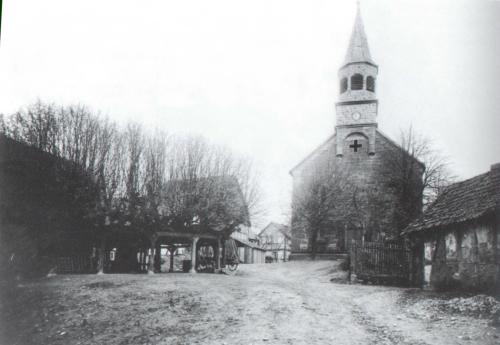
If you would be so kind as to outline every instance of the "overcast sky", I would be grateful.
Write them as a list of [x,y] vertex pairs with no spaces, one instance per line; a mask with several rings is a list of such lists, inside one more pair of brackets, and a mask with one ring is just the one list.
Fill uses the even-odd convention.
[[[189,1],[59,0],[6,0],[3,4],[0,50],[0,113],[8,114],[37,99],[64,104],[81,102],[121,122],[131,120],[174,133],[200,133],[213,142],[223,144],[254,159],[256,168],[260,170],[268,215],[258,226],[270,221],[285,221],[283,214],[290,206],[291,178],[287,172],[334,131],[335,112],[334,105],[338,91],[337,71],[344,57],[355,17],[356,1],[298,0],[193,0]],[[361,0],[361,9],[372,57],[378,65],[379,128],[394,139],[398,139],[398,132],[412,124],[415,129],[433,139],[434,145],[451,159],[453,171],[462,179],[487,171],[492,163],[500,162],[500,2],[476,0],[409,1]]]

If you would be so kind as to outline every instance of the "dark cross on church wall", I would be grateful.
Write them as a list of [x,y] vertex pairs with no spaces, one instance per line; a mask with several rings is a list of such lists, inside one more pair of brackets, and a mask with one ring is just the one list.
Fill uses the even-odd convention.
[[358,144],[358,140],[354,140],[354,144],[349,145],[350,148],[353,148],[354,152],[358,152],[358,148],[361,148],[362,146],[362,144]]

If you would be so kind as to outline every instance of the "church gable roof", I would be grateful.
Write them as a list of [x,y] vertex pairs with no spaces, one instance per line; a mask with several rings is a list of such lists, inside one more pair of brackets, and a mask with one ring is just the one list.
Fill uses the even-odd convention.
[[303,159],[289,171],[290,175],[294,175],[295,171],[305,164],[310,161],[318,155],[324,150],[332,147],[335,143],[336,134],[334,134],[331,136],[321,144],[308,155]]
[[[308,162],[312,160],[316,157],[323,151],[329,149],[334,149],[336,144],[335,137],[336,139],[336,133],[326,140],[315,149],[301,161],[291,169],[289,173],[293,176],[296,171]],[[377,129],[376,133],[379,137],[382,140],[389,145],[399,150],[405,150],[401,146],[391,139],[384,133]],[[414,158],[423,169],[425,169],[425,165],[421,161],[416,158]]]
[[480,218],[490,213],[499,212],[496,198],[500,192],[500,183],[493,178],[493,174],[491,171],[451,185],[447,187],[429,207],[420,218],[410,224],[403,232],[403,234],[408,234],[430,230],[435,230],[449,225],[461,223]]
[[345,58],[344,62],[344,66],[351,63],[362,62],[366,62],[375,65],[374,61],[372,60],[365,31],[363,22],[360,11],[359,5],[358,5],[356,17],[355,22],[351,36],[349,46]]

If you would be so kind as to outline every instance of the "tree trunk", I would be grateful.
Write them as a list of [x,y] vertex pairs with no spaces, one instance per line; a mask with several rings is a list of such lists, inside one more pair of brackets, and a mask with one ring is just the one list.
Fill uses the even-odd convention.
[[310,239],[311,249],[311,259],[314,260],[315,260],[317,252],[317,242],[318,230],[314,228],[313,227],[309,241]]
[[148,274],[154,274],[155,266],[155,252],[156,242],[156,238],[151,238],[151,242],[150,249],[148,267]]
[[221,267],[220,262],[220,254],[221,244],[221,240],[218,238],[216,243],[214,247],[214,250],[215,270],[219,270]]

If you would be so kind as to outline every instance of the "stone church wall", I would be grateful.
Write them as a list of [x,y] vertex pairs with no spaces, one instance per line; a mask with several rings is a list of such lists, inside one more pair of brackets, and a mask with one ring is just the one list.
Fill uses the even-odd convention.
[[[302,184],[307,180],[312,168],[317,160],[331,160],[335,169],[341,173],[355,189],[359,200],[358,208],[360,216],[352,217],[347,221],[334,223],[328,228],[323,230],[320,236],[319,251],[333,251],[346,250],[347,244],[351,239],[360,239],[364,234],[366,240],[378,240],[396,235],[401,230],[396,226],[395,211],[398,202],[397,197],[387,184],[388,177],[387,164],[390,155],[395,154],[397,148],[383,136],[376,131],[375,143],[376,155],[368,155],[367,139],[358,138],[358,143],[362,145],[357,152],[353,152],[350,140],[344,140],[344,154],[341,158],[335,155],[336,150],[335,146],[336,140],[332,140],[329,147],[325,148],[296,172],[294,172],[294,193],[298,193]],[[305,223],[297,218],[292,221],[292,251],[297,252],[310,251]],[[338,200],[348,202],[352,195],[350,191],[348,195],[340,196]],[[418,175],[415,181],[420,181]]]

